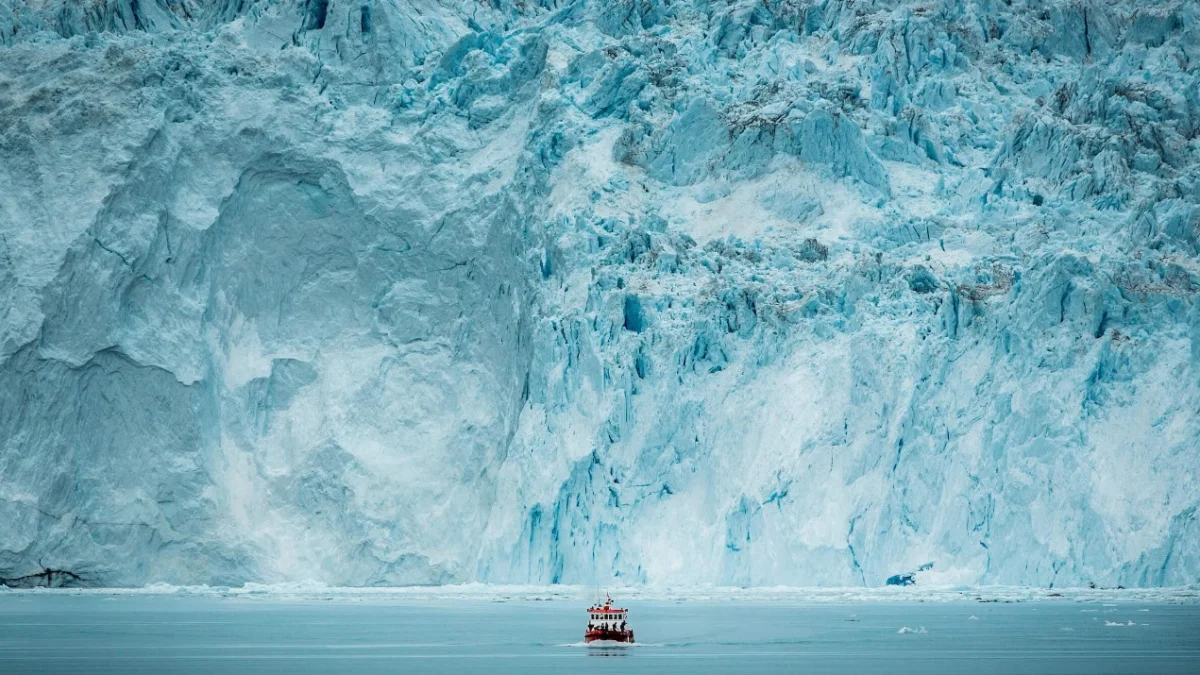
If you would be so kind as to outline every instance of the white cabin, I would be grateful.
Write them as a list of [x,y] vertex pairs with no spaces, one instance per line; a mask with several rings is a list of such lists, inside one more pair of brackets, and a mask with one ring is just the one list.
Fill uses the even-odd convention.
[[607,604],[602,606],[593,606],[587,610],[589,615],[588,630],[621,631],[627,629],[628,610],[623,608],[614,608]]

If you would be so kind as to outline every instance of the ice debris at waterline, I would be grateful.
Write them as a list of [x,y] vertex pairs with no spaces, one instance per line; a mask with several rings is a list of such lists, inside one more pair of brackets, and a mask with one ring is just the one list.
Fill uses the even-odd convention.
[[932,560],[914,583],[1142,586],[1194,584],[1200,576],[1197,469],[1200,464],[1200,167],[1200,21],[1196,3],[1160,1],[566,0],[140,0],[0,0],[0,492],[0,583],[32,579],[84,585],[211,584],[316,580],[330,584],[569,583],[876,586]]
[[[791,587],[647,586],[612,587],[612,591],[637,602],[803,604],[958,603],[989,604],[1037,603],[1046,604],[1068,603],[1087,607],[1102,603],[1200,604],[1200,587],[1148,587],[1121,589],[1006,587],[1002,586],[956,587],[947,586],[875,587]],[[79,596],[189,596],[276,600],[308,600],[362,602],[380,601],[387,602],[564,602],[573,606],[581,600],[595,600],[595,587],[577,585],[514,585],[477,583],[427,586],[334,587],[314,582],[289,582],[273,584],[247,583],[241,586],[176,586],[159,582],[141,587],[111,588],[74,586],[17,588],[0,586],[0,593],[13,597],[31,595]],[[1079,609],[1080,613],[1099,614],[1100,609]],[[857,613],[850,613],[848,622],[859,621]],[[1104,613],[1115,611],[1105,604]]]

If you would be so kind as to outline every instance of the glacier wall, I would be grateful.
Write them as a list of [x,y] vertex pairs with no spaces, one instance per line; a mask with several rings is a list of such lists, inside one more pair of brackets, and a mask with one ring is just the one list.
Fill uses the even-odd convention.
[[1200,307],[1200,11],[1188,1],[946,0],[0,0],[0,580],[115,585],[309,580],[348,585],[483,582],[881,586],[889,576],[917,570],[919,583],[1155,586],[1200,582]]

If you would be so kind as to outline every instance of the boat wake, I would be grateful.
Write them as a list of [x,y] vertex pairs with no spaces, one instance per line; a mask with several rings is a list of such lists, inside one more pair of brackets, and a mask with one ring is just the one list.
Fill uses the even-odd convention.
[[662,647],[666,646],[662,644],[640,643],[629,643],[613,641],[598,640],[590,642],[579,642],[556,645],[557,647],[578,648],[585,647],[589,648],[610,649],[641,648],[642,647]]

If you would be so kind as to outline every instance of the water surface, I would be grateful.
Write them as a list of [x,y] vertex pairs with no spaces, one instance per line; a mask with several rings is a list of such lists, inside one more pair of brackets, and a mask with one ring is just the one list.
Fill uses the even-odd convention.
[[953,602],[949,603],[892,602],[807,605],[791,602],[640,601],[627,603],[640,646],[599,648],[581,645],[586,603],[566,601],[415,600],[391,598],[282,599],[267,597],[86,596],[16,594],[0,596],[0,673],[292,673],[611,673],[666,675],[672,673],[887,673],[891,674],[992,673],[1200,673],[1200,604],[1056,602],[998,603]]

